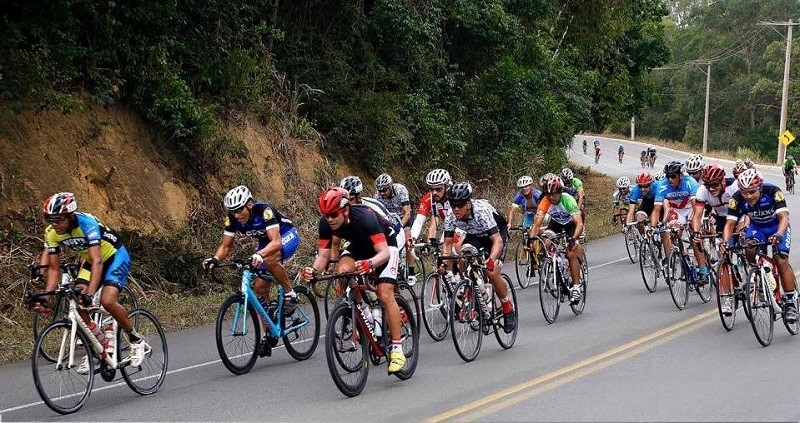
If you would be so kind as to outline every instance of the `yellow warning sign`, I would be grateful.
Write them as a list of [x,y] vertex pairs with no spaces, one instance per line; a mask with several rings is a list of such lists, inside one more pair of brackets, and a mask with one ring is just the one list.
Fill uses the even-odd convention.
[[795,136],[788,130],[787,130],[779,136],[779,141],[783,144],[787,146],[795,140]]

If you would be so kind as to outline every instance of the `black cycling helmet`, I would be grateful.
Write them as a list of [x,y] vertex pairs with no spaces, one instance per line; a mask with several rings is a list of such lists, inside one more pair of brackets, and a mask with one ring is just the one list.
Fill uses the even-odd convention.
[[664,167],[664,172],[666,175],[679,174],[682,172],[683,164],[682,162],[678,161],[669,161]]
[[457,183],[450,186],[447,191],[449,201],[456,203],[462,203],[467,201],[472,198],[473,188],[470,183],[466,182],[460,182],[462,183]]

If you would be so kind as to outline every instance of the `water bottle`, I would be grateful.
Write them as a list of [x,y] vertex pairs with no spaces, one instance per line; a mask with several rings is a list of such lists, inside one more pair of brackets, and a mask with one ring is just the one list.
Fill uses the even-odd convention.
[[87,326],[92,333],[97,339],[100,343],[101,345],[105,345],[105,337],[102,329],[93,321]]
[[484,288],[485,294],[484,301],[486,304],[489,308],[493,297],[493,287],[491,283],[484,283]]
[[375,321],[370,309],[368,305],[363,301],[358,304],[359,310],[364,320],[367,324],[369,330],[374,336],[375,332]]
[[485,315],[489,315],[488,299],[486,294],[486,290],[485,286],[490,284],[486,284],[482,276],[476,273],[475,277],[477,288],[478,294],[482,297],[480,301]]
[[777,286],[777,282],[773,274],[771,264],[765,261],[763,264],[764,277],[769,287],[770,291],[774,291]]
[[454,276],[452,272],[451,271],[447,271],[444,276],[444,278],[447,283],[452,291],[455,285]]
[[107,355],[110,356],[114,353],[116,337],[114,331],[113,324],[108,324],[104,329],[103,333],[106,341],[106,346],[105,350]]
[[372,309],[372,314],[374,321],[374,332],[376,337],[380,337],[382,334],[382,311],[381,307],[377,306]]

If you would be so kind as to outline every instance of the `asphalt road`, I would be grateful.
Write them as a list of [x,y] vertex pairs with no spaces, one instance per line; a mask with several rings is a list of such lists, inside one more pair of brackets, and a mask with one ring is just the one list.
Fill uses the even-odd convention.
[[[93,421],[347,421],[438,421],[442,420],[521,421],[799,421],[800,410],[794,397],[800,372],[797,365],[798,342],[776,321],[774,343],[768,348],[760,347],[740,310],[735,329],[729,333],[721,327],[714,302],[704,304],[693,293],[686,310],[677,311],[663,282],[653,295],[646,292],[637,266],[628,263],[620,236],[591,242],[587,249],[590,265],[590,287],[585,313],[578,317],[562,307],[557,323],[548,325],[542,317],[536,285],[517,292],[520,312],[519,335],[513,349],[503,351],[492,337],[485,338],[481,353],[473,363],[464,363],[456,354],[450,337],[435,343],[422,331],[419,366],[413,378],[404,382],[385,374],[385,365],[372,367],[365,391],[357,398],[347,398],[335,388],[327,371],[322,343],[310,360],[296,363],[281,346],[274,351],[272,357],[260,359],[249,374],[234,377],[218,362],[212,326],[169,333],[170,372],[160,392],[143,398],[130,391],[121,379],[108,384],[96,377],[95,389],[85,407],[74,415],[58,416],[41,403],[33,385],[29,362],[0,366],[0,421],[88,420]],[[638,157],[621,165],[609,154],[596,168],[611,175],[638,172]],[[789,196],[790,209],[800,206],[795,196]],[[660,161],[671,153],[659,148]],[[640,146],[630,146],[630,152],[641,151]],[[581,152],[571,158],[580,163]],[[506,265],[506,272],[513,275],[513,269]]]

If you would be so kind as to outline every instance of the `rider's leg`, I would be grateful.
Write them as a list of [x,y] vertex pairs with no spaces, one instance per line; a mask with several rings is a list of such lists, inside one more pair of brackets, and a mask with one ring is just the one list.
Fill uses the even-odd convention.
[[581,284],[580,273],[581,267],[580,263],[579,258],[583,259],[584,253],[583,247],[576,241],[571,247],[567,249],[567,258],[569,265],[570,274],[572,279],[573,286],[577,286]]

